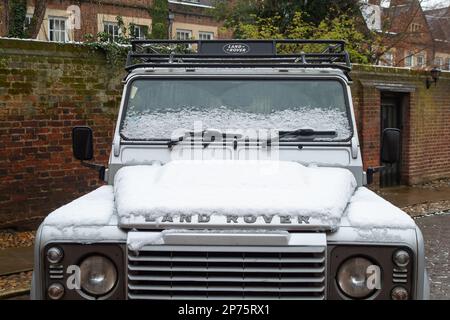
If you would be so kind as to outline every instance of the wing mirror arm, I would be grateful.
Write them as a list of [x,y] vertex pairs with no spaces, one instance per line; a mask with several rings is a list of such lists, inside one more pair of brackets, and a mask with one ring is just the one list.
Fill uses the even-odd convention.
[[102,165],[86,162],[84,161],[93,159],[93,136],[92,129],[88,127],[74,127],[72,131],[72,142],[73,154],[75,158],[81,161],[81,165],[96,170],[99,174],[99,179],[104,181],[105,175],[106,167]]
[[383,168],[384,170],[385,166],[379,166],[375,167],[368,167],[366,173],[367,185],[369,185],[373,183],[373,178],[374,174],[380,172]]
[[93,169],[99,173],[99,178],[100,180],[104,180],[105,179],[105,175],[106,167],[102,165],[81,161],[81,165],[88,168]]

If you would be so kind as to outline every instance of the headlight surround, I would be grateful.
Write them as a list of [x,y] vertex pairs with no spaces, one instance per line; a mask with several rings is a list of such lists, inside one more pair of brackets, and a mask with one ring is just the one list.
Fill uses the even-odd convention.
[[96,296],[103,296],[110,292],[114,287],[117,281],[117,271],[113,262],[109,259],[101,255],[91,255],[84,259],[80,264],[81,286],[82,290],[91,295]]
[[368,288],[367,281],[369,276],[367,272],[369,266],[374,265],[371,261],[363,257],[358,256],[356,257],[352,257],[344,261],[339,267],[337,275],[337,283],[339,288],[343,293],[351,298],[357,299],[361,299],[366,298],[372,295],[376,290]]

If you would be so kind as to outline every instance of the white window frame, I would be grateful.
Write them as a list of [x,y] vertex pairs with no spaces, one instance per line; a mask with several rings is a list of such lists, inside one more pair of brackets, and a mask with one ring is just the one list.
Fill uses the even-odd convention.
[[417,56],[416,61],[418,67],[424,67],[426,64],[426,60],[425,55],[421,54]]
[[414,57],[413,53],[409,52],[406,55],[404,63],[405,65],[405,67],[412,67],[414,63]]
[[[182,29],[176,29],[176,39],[179,40],[188,40],[192,39],[192,30]],[[183,37],[180,36],[183,35]]]
[[383,56],[383,63],[387,66],[393,66],[394,64],[394,56],[393,52],[386,52]]
[[435,65],[441,69],[443,68],[445,60],[441,57],[436,57],[435,60]]
[[198,39],[201,40],[213,40],[214,38],[214,32],[204,31],[199,31],[199,35]]
[[30,26],[33,15],[31,14],[27,14],[25,18],[24,25],[25,29],[29,27]]
[[[67,17],[55,16],[49,16],[48,19],[48,37],[49,41],[56,42],[67,42],[68,40]],[[60,28],[59,29],[55,29],[56,23],[57,21],[60,27],[62,22],[64,22],[64,31]],[[50,21],[53,21],[53,28],[51,28],[52,22]],[[53,35],[53,39],[52,41],[52,37]],[[64,38],[63,40],[60,38]]]
[[[114,43],[121,34],[121,29],[118,23],[117,22],[107,21],[103,21],[103,31],[109,35]],[[117,26],[117,35],[115,31],[115,29]],[[112,30],[109,29],[112,28]],[[109,32],[112,31],[112,33]]]
[[[133,38],[138,39],[145,39],[145,35],[143,33],[144,26],[142,25],[140,25],[134,24],[134,31]],[[136,38],[136,30],[138,30],[138,35]]]

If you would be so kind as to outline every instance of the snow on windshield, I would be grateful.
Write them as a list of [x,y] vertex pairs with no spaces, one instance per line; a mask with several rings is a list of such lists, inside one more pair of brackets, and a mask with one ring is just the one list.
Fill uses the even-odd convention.
[[346,140],[350,135],[350,130],[346,112],[332,107],[328,108],[294,107],[290,109],[278,110],[266,114],[245,112],[241,110],[234,110],[223,106],[216,108],[187,107],[179,110],[151,111],[138,112],[132,109],[128,111],[121,132],[128,139],[136,140],[156,138],[170,138],[173,132],[178,129],[192,130],[195,122],[200,122],[204,129],[210,128],[219,129],[223,132],[232,129],[275,129],[283,131],[290,131],[302,128],[310,128],[316,130],[334,130],[338,134],[330,139],[337,140]]
[[200,125],[202,129],[217,129],[223,132],[230,130],[273,130],[290,131],[307,128],[319,131],[336,131],[336,136],[320,136],[320,139],[347,140],[351,133],[343,85],[339,81],[331,80],[212,80],[169,80],[165,79],[153,80],[136,80],[130,85],[124,119],[121,125],[121,134],[128,139],[137,140],[170,138],[174,132],[192,131]]

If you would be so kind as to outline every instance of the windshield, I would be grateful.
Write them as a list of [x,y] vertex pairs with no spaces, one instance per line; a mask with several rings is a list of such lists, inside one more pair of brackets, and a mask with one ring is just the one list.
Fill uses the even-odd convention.
[[[223,132],[235,129],[294,131],[300,129],[311,129],[315,131],[335,131],[334,135],[327,136],[321,135],[313,136],[313,140],[349,140],[351,131],[343,85],[338,80],[283,80],[279,79],[261,80],[223,80],[205,80],[143,79],[132,81],[121,129],[121,134],[125,139],[138,140],[170,139],[173,132],[181,130],[191,131],[200,124],[204,128],[214,128]],[[286,138],[280,140],[294,139],[293,137]],[[301,135],[295,139],[302,139]]]

